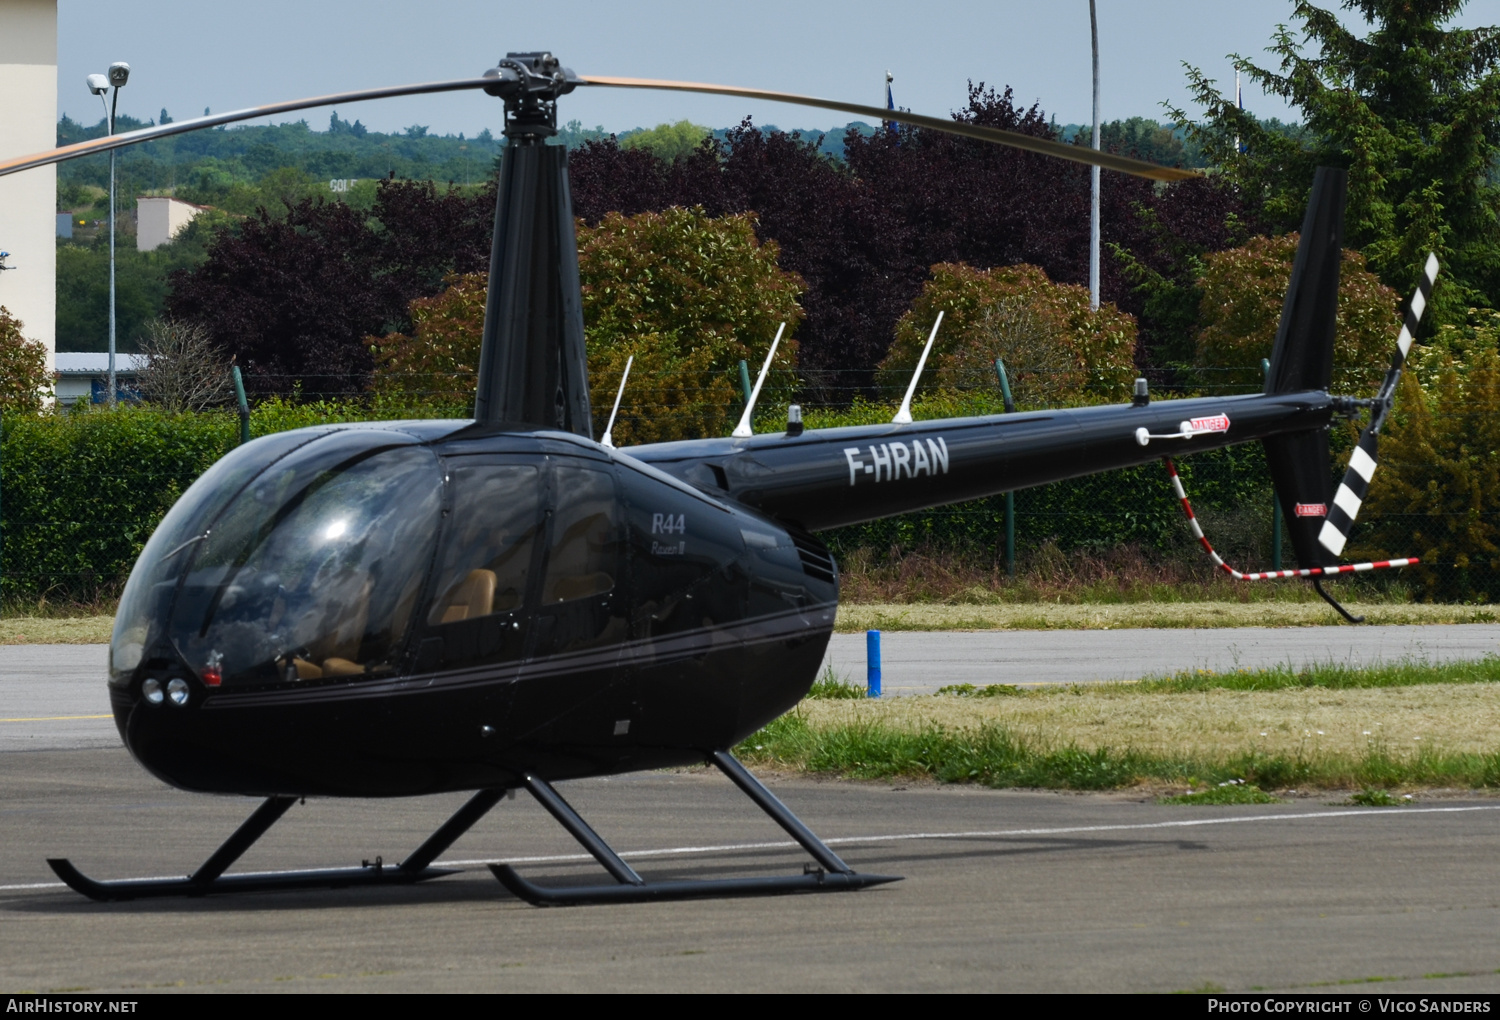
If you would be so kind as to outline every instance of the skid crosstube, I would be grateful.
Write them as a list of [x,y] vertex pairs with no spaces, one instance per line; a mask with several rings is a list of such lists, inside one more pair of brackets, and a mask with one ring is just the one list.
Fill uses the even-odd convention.
[[95,901],[107,901],[244,892],[393,885],[407,885],[455,873],[455,869],[432,868],[430,863],[479,820],[506,794],[503,789],[480,790],[401,864],[387,867],[380,858],[356,868],[348,868],[227,875],[223,872],[280,819],[298,798],[289,796],[273,796],[267,799],[196,872],[185,878],[142,879],[99,881],[82,874],[68,859],[52,858],[47,862],[57,876],[71,888]]
[[528,881],[507,864],[490,864],[490,870],[509,892],[535,906],[549,906],[771,895],[805,892],[849,891],[901,880],[896,876],[857,874],[798,819],[784,804],[727,752],[717,751],[708,757],[734,784],[760,807],[818,862],[800,875],[752,878],[647,883],[623,860],[546,781],[527,772],[522,781],[534,798],[617,880],[611,885],[548,887]]

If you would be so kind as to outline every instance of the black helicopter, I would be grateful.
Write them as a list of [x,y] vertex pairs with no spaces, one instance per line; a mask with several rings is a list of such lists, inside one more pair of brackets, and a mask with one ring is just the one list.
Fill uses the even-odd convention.
[[[835,622],[839,571],[817,531],[1080,476],[1248,441],[1263,442],[1301,569],[1280,574],[1312,578],[1373,566],[1337,563],[1374,463],[1376,438],[1437,266],[1430,260],[1385,383],[1373,400],[1329,395],[1345,191],[1343,171],[1318,171],[1263,394],[1152,402],[1141,381],[1131,404],[859,427],[749,435],[749,408],[736,436],[616,449],[592,438],[575,236],[565,148],[554,144],[557,99],[582,85],[674,89],[786,101],[912,124],[1167,181],[1194,173],[953,120],[761,90],[573,74],[548,52],[512,53],[482,77],[320,97],[163,125],[0,163],[0,175],[154,138],[306,107],[407,94],[480,89],[505,101],[505,136],[474,420],[328,425],[266,436],[229,452],[176,502],[142,552],[121,598],[110,650],[108,691],[124,745],[149,772],[181,790],[261,796],[265,802],[198,871],[184,879],[93,881],[62,858],[48,863],[71,888],[98,900],[274,889],[412,883],[447,873],[432,862],[508,792],[523,786],[610,872],[612,884],[543,888],[501,864],[493,872],[518,897],[545,904],[857,889],[895,879],[853,871],[731,756],[734,744],[794,706],[811,688]],[[558,780],[712,762],[809,852],[817,866],[788,877],[645,883],[553,789]],[[226,875],[226,869],[302,796],[407,797],[450,791],[478,792],[402,863],[306,872]],[[1328,430],[1333,417],[1369,409],[1371,420],[1331,511]]]

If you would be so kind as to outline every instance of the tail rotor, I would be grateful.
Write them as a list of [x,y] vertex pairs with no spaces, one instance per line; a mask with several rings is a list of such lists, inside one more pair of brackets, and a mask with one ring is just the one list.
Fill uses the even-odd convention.
[[[1439,267],[1436,255],[1428,255],[1419,287],[1408,307],[1389,370],[1374,398],[1331,397],[1332,410],[1348,412],[1369,407],[1370,419],[1362,433],[1336,494],[1330,501],[1328,432],[1326,426],[1266,437],[1262,441],[1286,530],[1299,560],[1299,569],[1245,572],[1230,567],[1214,551],[1195,518],[1174,465],[1166,461],[1171,482],[1195,536],[1217,567],[1236,579],[1249,581],[1300,578],[1310,581],[1320,596],[1351,622],[1360,622],[1323,589],[1321,581],[1329,577],[1411,565],[1419,562],[1415,557],[1349,564],[1339,560],[1376,468],[1379,432],[1387,420],[1413,338],[1432,293]],[[1325,393],[1330,388],[1336,335],[1344,205],[1347,193],[1347,171],[1331,168],[1317,169],[1266,378],[1265,394]]]
[[1336,558],[1341,555],[1360,507],[1365,498],[1378,461],[1378,437],[1392,407],[1395,392],[1417,327],[1430,297],[1440,267],[1435,254],[1428,254],[1422,278],[1410,302],[1398,339],[1392,363],[1375,398],[1368,403],[1371,409],[1370,420],[1351,455],[1349,466],[1330,507],[1318,537],[1319,544]]

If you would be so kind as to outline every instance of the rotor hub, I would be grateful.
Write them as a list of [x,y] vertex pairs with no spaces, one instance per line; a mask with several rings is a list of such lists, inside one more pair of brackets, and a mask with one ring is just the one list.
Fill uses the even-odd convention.
[[495,67],[485,72],[483,77],[496,79],[494,84],[485,87],[486,93],[504,99],[506,118],[504,133],[506,137],[520,144],[537,144],[556,134],[556,101],[559,96],[573,91],[583,81],[570,69],[562,66],[553,53],[541,52],[508,53]]

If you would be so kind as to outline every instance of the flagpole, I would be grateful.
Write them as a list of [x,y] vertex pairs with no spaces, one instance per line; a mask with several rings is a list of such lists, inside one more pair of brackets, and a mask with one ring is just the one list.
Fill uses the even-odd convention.
[[[885,73],[885,100],[887,109],[894,111],[894,106],[892,89],[893,75],[888,68]],[[886,121],[885,126],[888,131],[897,131],[897,126],[894,121]]]
[[[1243,106],[1241,84],[1241,74],[1238,68],[1236,70],[1235,89],[1237,109],[1243,111]],[[1237,154],[1243,151],[1241,145],[1241,139],[1237,132],[1235,139],[1235,148]]]

